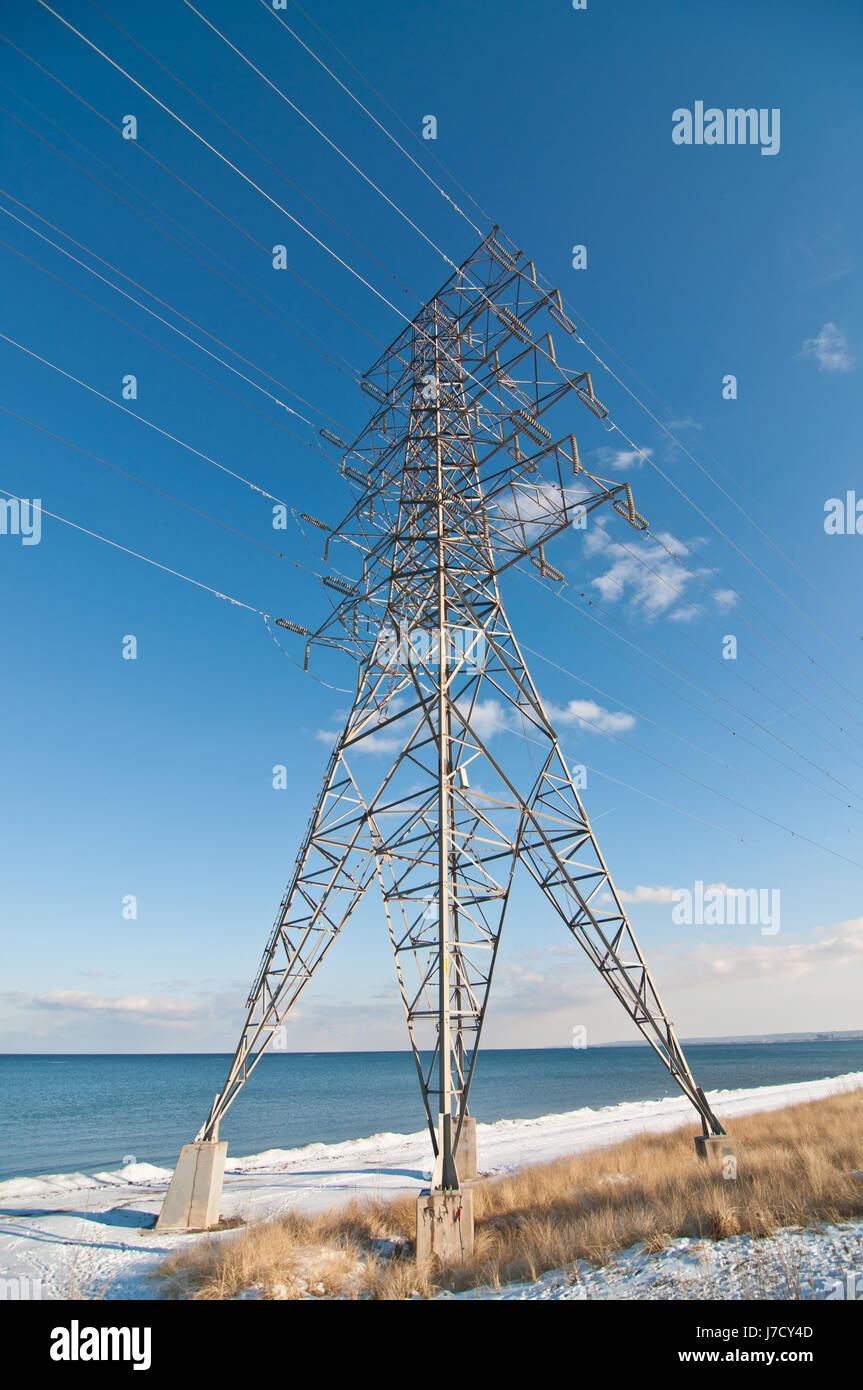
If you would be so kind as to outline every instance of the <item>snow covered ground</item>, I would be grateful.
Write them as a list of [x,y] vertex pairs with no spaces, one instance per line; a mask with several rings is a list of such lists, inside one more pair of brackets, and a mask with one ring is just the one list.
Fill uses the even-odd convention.
[[[146,1299],[155,1296],[150,1274],[169,1251],[200,1236],[158,1234],[152,1230],[171,1172],[143,1163],[110,1172],[19,1178],[0,1183],[0,1283],[12,1297]],[[783,1232],[769,1242],[737,1237],[717,1243],[681,1239],[656,1256],[636,1247],[600,1271],[584,1266],[543,1276],[536,1284],[508,1286],[505,1291],[474,1291],[459,1297],[556,1298],[658,1298],[835,1297],[849,1287],[836,1282],[856,1273],[863,1287],[863,1221],[810,1232]],[[307,1211],[334,1206],[354,1198],[384,1198],[419,1192],[430,1178],[431,1152],[427,1131],[412,1135],[384,1134],[333,1145],[312,1144],[296,1150],[272,1150],[246,1158],[228,1158],[222,1212],[225,1217],[261,1218],[294,1208]],[[681,1097],[477,1126],[480,1172],[496,1174],[619,1141],[636,1134],[670,1129],[693,1119],[689,1103]],[[863,1087],[863,1072],[814,1082],[710,1093],[711,1104],[724,1122],[748,1112],[772,1109]],[[807,1287],[790,1287],[794,1269],[801,1267],[812,1273]]]
[[857,1220],[810,1230],[785,1229],[768,1238],[736,1236],[717,1241],[679,1238],[659,1253],[649,1254],[640,1244],[624,1251],[606,1266],[598,1268],[581,1261],[567,1269],[548,1272],[535,1282],[510,1284],[498,1289],[485,1288],[441,1296],[454,1299],[577,1300],[605,1300],[854,1299],[863,1302],[863,1221]]

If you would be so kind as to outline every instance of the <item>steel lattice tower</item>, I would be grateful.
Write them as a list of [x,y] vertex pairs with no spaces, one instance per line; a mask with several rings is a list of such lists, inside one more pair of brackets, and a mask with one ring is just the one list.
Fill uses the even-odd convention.
[[[544,545],[606,504],[643,532],[628,483],[598,478],[584,470],[573,434],[555,440],[542,419],[571,392],[600,420],[607,416],[586,372],[574,374],[558,367],[551,330],[576,334],[557,293],[540,288],[532,265],[494,230],[409,324],[362,381],[375,410],[364,432],[344,451],[342,471],[356,495],[346,519],[327,535],[325,557],[334,570],[324,581],[333,609],[315,633],[283,619],[280,625],[307,639],[306,659],[319,646],[339,649],[356,659],[357,681],[353,706],[333,751],[248,1001],[248,1016],[225,1082],[195,1143],[216,1142],[220,1121],[327,952],[371,886],[382,898],[435,1157],[432,1191],[456,1192],[470,1088],[502,930],[517,867],[525,869],[700,1115],[704,1137],[725,1135],[682,1052],[587,818],[579,793],[506,616],[497,583],[501,572],[528,559],[551,582],[563,577],[546,559]],[[344,578],[343,555],[355,556],[352,579]],[[384,765],[363,755],[371,750],[391,754]]]

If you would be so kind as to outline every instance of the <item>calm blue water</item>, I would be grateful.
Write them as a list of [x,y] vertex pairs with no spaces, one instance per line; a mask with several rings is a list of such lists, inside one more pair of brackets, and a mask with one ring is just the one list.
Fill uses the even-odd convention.
[[[219,1054],[198,1055],[52,1056],[0,1055],[0,1178],[61,1172],[115,1169],[131,1154],[140,1162],[173,1166],[181,1144],[193,1138],[223,1082],[230,1058]],[[385,1131],[412,1133],[423,1128],[424,1119],[414,1063],[409,1053],[266,1054],[223,1123],[221,1137],[228,1140],[233,1156],[252,1154],[270,1148],[294,1148],[314,1141],[335,1142]],[[636,1046],[585,1049],[486,1051],[479,1056],[471,1097],[471,1112],[482,1122],[523,1118],[678,1094],[658,1060],[648,1048]],[[810,1080],[863,1070],[863,1041],[690,1045],[686,1051],[697,1080],[707,1089],[732,1089]]]

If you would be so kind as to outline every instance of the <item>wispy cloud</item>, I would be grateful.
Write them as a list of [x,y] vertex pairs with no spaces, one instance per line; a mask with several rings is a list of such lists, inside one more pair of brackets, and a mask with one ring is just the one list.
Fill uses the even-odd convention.
[[681,450],[692,448],[695,442],[691,438],[678,440],[675,436],[690,434],[695,431],[702,431],[702,425],[691,417],[681,417],[669,420],[666,424],[667,433],[663,432],[660,447],[660,457],[662,461],[668,463],[673,462],[680,458]]
[[809,940],[801,942],[745,942],[738,945],[703,943],[683,955],[678,962],[678,983],[693,985],[713,977],[739,982],[769,979],[771,990],[781,982],[793,981],[817,971],[823,986],[827,972],[863,970],[863,917],[836,924],[816,928]]
[[674,894],[674,888],[667,886],[657,886],[639,885],[632,891],[618,890],[618,895],[621,901],[628,904],[655,903],[671,903],[675,901]]
[[856,361],[850,349],[847,334],[835,324],[829,322],[824,324],[817,336],[804,342],[799,355],[805,357],[815,357],[821,371],[846,371],[851,369]]
[[[668,947],[656,942],[649,953],[667,1001],[674,1004],[674,1014],[681,1036],[720,1036],[734,1034],[859,1028],[859,996],[863,981],[863,917],[850,921],[818,928],[800,941],[738,939],[730,942],[700,940],[697,945]],[[568,1046],[573,1025],[586,1025],[589,1044],[634,1037],[609,1004],[606,988],[595,972],[578,967],[580,952],[570,953],[565,939],[547,949],[545,967],[525,960],[501,971],[490,1033],[491,1046],[513,1046],[514,1036],[540,1046]],[[698,928],[700,935],[713,929]]]
[[[622,602],[650,621],[664,617],[680,624],[692,621],[701,615],[689,600],[689,591],[699,578],[716,574],[710,567],[696,564],[694,553],[704,542],[699,538],[685,542],[669,534],[659,532],[653,537],[627,539],[625,544],[618,542],[598,526],[586,532],[584,545],[587,556],[600,556],[610,561],[609,568],[590,582],[606,602]],[[730,589],[722,589],[718,601],[725,613],[736,597]],[[661,545],[687,559],[688,568],[681,567]],[[699,608],[714,600],[708,593],[701,593],[697,598]]]
[[[485,740],[497,733],[508,732],[521,725],[511,707],[504,708],[503,703],[493,698],[477,701],[472,709],[464,708],[464,718],[469,720],[471,728],[478,738]],[[461,710],[456,706],[457,713],[462,714]]]
[[734,589],[720,589],[716,591],[715,598],[720,607],[729,607],[737,603],[738,595]]
[[[464,706],[464,717],[469,720],[471,728],[476,736],[484,741],[498,734],[521,730],[521,722],[513,708],[494,698],[477,701],[472,707]],[[370,754],[384,754],[402,750],[408,741],[409,727],[403,718],[398,718],[389,730],[379,733],[370,733],[352,746],[352,751]],[[315,739],[331,746],[339,735],[333,730],[323,728],[316,731]],[[411,729],[419,720],[419,714],[411,713]],[[390,712],[396,712],[392,702]]]
[[[377,733],[371,732],[352,745],[352,753],[376,754],[392,753],[402,749],[407,741],[409,733],[408,724],[400,717],[404,712],[406,703],[403,697],[396,695],[390,698],[385,708],[381,709],[377,716],[378,720],[391,717],[394,722],[384,731]],[[314,733],[315,740],[332,747],[341,735],[343,729],[321,728]],[[337,715],[333,718],[347,718],[347,710],[341,715]]]
[[[534,1016],[538,1013],[550,1017],[560,1010],[580,1009],[602,995],[602,984],[598,977],[579,971],[562,970],[559,966],[549,971],[538,970],[516,961],[499,966],[496,975],[498,990],[497,1010],[500,1015],[510,1018],[513,1022],[525,1016]],[[578,1022],[580,1016],[569,1013],[569,1017]],[[561,1035],[565,1037],[565,1027]]]
[[789,270],[796,283],[806,289],[815,288],[850,274],[856,267],[855,257],[848,249],[846,231],[840,222],[830,226],[819,226],[817,232],[810,228],[788,247]]
[[[385,734],[369,734],[352,746],[352,751],[356,753],[375,754],[391,753],[402,749],[407,739],[407,730],[403,727],[401,735]],[[333,746],[340,735],[341,731],[318,729],[314,736],[316,740],[328,746]]]
[[645,448],[641,451],[634,449],[618,449],[608,446],[602,446],[591,451],[590,458],[595,461],[600,467],[622,472],[641,467],[646,458],[651,458],[653,453],[652,448]]
[[200,1022],[203,1011],[209,1013],[209,1006],[202,1007],[201,1001],[143,994],[122,996],[113,998],[81,991],[67,990],[53,990],[34,996],[29,1006],[33,1008],[99,1015],[117,1020],[160,1024],[169,1023],[187,1025]]
[[574,700],[569,701],[565,706],[547,706],[553,724],[573,726],[588,732],[604,734],[616,734],[632,729],[637,721],[631,714],[607,709],[592,700]]

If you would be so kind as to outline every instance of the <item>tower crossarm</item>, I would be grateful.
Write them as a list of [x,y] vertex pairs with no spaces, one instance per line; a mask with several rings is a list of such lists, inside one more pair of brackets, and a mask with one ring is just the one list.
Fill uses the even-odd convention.
[[[342,473],[356,495],[350,511],[327,536],[324,558],[329,571],[321,578],[330,610],[308,638],[307,661],[314,646],[337,648],[362,662],[370,657],[394,608],[415,616],[435,561],[428,543],[438,510],[445,521],[447,566],[463,565],[488,580],[521,561],[531,560],[545,579],[562,577],[545,552],[546,545],[606,503],[640,531],[648,524],[638,512],[628,483],[599,476],[585,468],[573,433],[553,435],[556,414],[567,396],[576,396],[595,418],[608,425],[608,410],[596,397],[589,372],[564,371],[558,366],[552,331],[575,335],[575,326],[562,311],[559,294],[540,288],[532,265],[496,231],[486,238],[405,328],[364,377],[363,386],[375,406],[367,427],[343,451]],[[429,472],[429,455],[440,448],[439,482]]]

